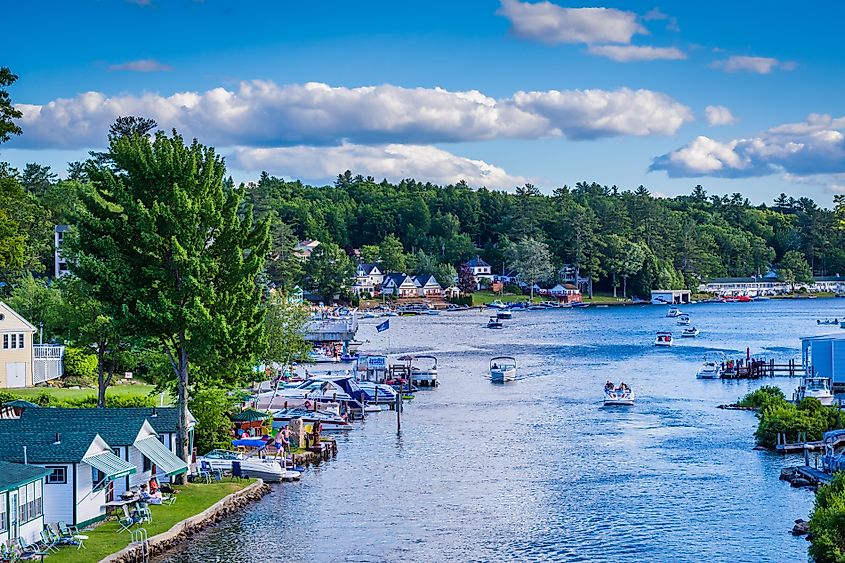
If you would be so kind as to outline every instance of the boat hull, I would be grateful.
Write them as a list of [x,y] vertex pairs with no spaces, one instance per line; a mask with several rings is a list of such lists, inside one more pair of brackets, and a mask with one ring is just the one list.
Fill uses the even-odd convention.
[[511,381],[515,380],[516,374],[516,369],[490,369],[490,377],[492,382],[500,382]]

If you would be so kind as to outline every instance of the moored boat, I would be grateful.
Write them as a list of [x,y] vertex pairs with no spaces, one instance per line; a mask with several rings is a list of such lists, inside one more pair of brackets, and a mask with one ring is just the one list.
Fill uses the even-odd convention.
[[318,410],[314,410],[303,408],[287,408],[278,410],[273,413],[273,429],[279,429],[283,428],[293,420],[300,417],[306,424],[321,423],[323,431],[338,431],[351,429],[352,425],[344,418],[336,414]]
[[509,310],[498,310],[496,316],[497,320],[509,320],[513,318],[513,313]]
[[[408,371],[410,374],[411,383],[418,386],[433,387],[437,385],[438,367],[438,361],[436,357],[431,355],[407,355],[399,358],[400,361],[404,361],[408,363]],[[419,360],[425,361],[427,365],[418,365]]]
[[815,398],[824,406],[833,406],[834,396],[831,391],[830,378],[809,376],[803,378],[801,384],[796,391],[794,398],[798,403],[805,398]]
[[501,329],[505,326],[504,325],[498,318],[494,317],[490,317],[486,326],[487,328],[494,329]]
[[673,345],[673,336],[671,332],[658,332],[655,339],[654,344],[656,346],[664,346],[669,347]]
[[623,382],[620,382],[619,386],[615,386],[612,381],[608,381],[604,388],[604,406],[630,406],[634,405],[635,399],[634,393],[628,385]]
[[490,360],[490,366],[489,371],[491,382],[501,382],[512,381],[516,378],[517,362],[515,358],[507,356],[501,356],[499,357],[495,357]]
[[488,308],[499,309],[507,309],[508,307],[509,306],[500,300],[495,300],[495,301],[488,303],[487,306]]
[[700,330],[693,326],[691,326],[683,329],[681,333],[681,337],[689,338],[692,337],[696,337],[700,334]]
[[724,355],[720,353],[706,353],[704,357],[704,361],[702,365],[699,369],[696,375],[696,379],[719,379],[722,375],[722,364],[724,357]]

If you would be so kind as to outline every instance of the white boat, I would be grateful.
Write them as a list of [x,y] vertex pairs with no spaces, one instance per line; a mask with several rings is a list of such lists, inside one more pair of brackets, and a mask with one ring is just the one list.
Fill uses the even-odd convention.
[[[437,386],[438,365],[438,361],[436,357],[431,355],[407,355],[399,357],[399,360],[407,362],[411,377],[411,381],[412,385],[416,385],[432,387]],[[425,360],[427,365],[422,366],[416,365],[419,360]]]
[[681,337],[696,337],[700,334],[700,330],[693,326],[689,327],[683,329],[681,333]]
[[508,308],[508,305],[500,300],[495,300],[495,301],[488,303],[487,306],[489,308],[503,310]]
[[355,354],[364,343],[363,341],[351,340],[346,343],[347,350],[351,354]]
[[605,386],[604,391],[604,406],[630,406],[634,405],[635,399],[634,393],[628,385],[622,382],[617,388],[612,382],[608,381]]
[[833,405],[834,396],[831,391],[830,378],[808,376],[803,378],[801,384],[796,391],[795,396],[795,401],[801,401],[802,399],[811,397],[817,399],[822,405],[829,406]]
[[672,318],[677,317],[682,314],[680,310],[676,307],[670,307],[666,314],[666,317],[670,317]]
[[307,424],[312,424],[319,421],[321,423],[323,431],[340,431],[352,429],[352,425],[344,418],[336,414],[318,410],[308,409],[300,407],[288,407],[290,408],[279,409],[273,413],[272,424],[274,429],[281,429],[288,425],[291,421],[298,418],[302,419]]
[[691,320],[689,315],[684,313],[682,314],[681,314],[676,317],[677,321],[676,321],[678,325],[689,325],[691,324]]
[[516,378],[517,363],[515,358],[506,356],[491,358],[489,372],[491,381],[496,382],[501,382],[512,381]]
[[310,362],[317,363],[335,363],[340,361],[340,356],[333,354],[329,351],[325,349],[315,349],[308,353],[308,358]]
[[[260,478],[266,482],[280,482],[284,480],[300,478],[300,473],[295,471],[288,471],[284,466],[286,462],[281,458],[277,459],[272,457],[259,458],[255,453],[244,453],[226,450],[213,450],[202,456],[197,458],[197,463],[206,462],[215,470],[231,472],[233,461],[240,462],[241,472],[252,478]],[[241,440],[234,440],[232,444],[250,442],[249,446],[257,452],[264,448],[263,440],[256,438]]]
[[660,346],[671,347],[673,344],[673,336],[671,332],[658,332],[655,339],[654,346]]
[[720,379],[722,375],[722,364],[724,357],[724,355],[720,353],[707,353],[704,357],[704,361],[702,365],[699,369],[696,375],[696,379]]
[[496,316],[498,320],[509,320],[513,318],[513,313],[509,310],[498,310]]
[[495,317],[490,317],[490,318],[486,326],[491,329],[502,329],[505,325],[499,320]]

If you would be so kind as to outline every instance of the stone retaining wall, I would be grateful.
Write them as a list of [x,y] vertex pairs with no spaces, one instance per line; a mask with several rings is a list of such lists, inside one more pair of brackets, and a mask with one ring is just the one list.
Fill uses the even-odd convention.
[[[202,512],[177,523],[167,531],[149,538],[148,547],[148,557],[160,554],[175,546],[182,543],[195,533],[220,521],[231,514],[240,510],[252,502],[258,500],[270,491],[270,487],[260,479],[240,491],[228,495]],[[142,559],[138,557],[141,547],[136,545],[132,545],[103,559],[99,563],[129,563]]]

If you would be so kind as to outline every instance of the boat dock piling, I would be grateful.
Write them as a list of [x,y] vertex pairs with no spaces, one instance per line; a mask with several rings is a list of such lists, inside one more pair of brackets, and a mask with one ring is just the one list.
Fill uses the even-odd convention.
[[794,359],[790,359],[786,364],[776,364],[774,359],[765,360],[761,359],[742,359],[738,360],[730,360],[723,362],[722,369],[722,379],[757,379],[763,377],[773,377],[777,376],[802,377],[806,375],[806,371],[802,365]]

